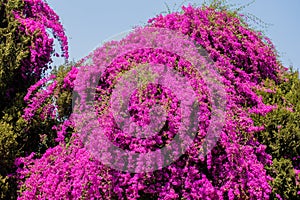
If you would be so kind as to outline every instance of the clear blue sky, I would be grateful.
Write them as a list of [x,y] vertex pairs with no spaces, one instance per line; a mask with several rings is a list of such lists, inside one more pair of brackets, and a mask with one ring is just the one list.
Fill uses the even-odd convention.
[[[147,0],[105,0],[107,1],[99,0],[59,0],[47,0],[50,5],[58,14],[69,38],[70,56],[70,60],[78,60],[86,55],[98,46],[101,42],[114,35],[128,30],[137,25],[143,25],[149,19],[162,12],[167,10],[165,4],[166,3],[172,8],[176,2],[176,9],[184,0],[177,0],[153,1]],[[293,65],[295,68],[300,69],[300,56],[298,49],[300,46],[300,0],[256,0],[254,3],[244,9],[243,13],[247,12],[252,14],[259,18],[263,21],[272,25],[267,28],[266,35],[271,38],[281,56],[281,59],[286,67]],[[247,0],[228,0],[229,3],[236,3],[243,4],[251,2]],[[189,3],[196,3],[200,5],[204,1],[186,0],[185,6]],[[54,60],[56,65],[63,64],[62,60]]]

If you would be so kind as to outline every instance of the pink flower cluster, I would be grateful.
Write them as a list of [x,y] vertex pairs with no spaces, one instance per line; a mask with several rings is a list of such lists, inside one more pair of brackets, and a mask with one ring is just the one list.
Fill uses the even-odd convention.
[[[28,92],[24,98],[24,99],[27,104],[27,106],[24,110],[23,118],[28,121],[33,118],[33,117],[39,108],[45,103],[46,99],[53,95],[54,89],[55,89],[57,85],[57,81],[55,79],[53,82],[46,86],[44,85],[48,82],[56,78],[55,74],[50,76],[51,77],[41,79],[35,84],[31,86],[28,90]],[[43,110],[47,112],[48,114],[52,113],[49,109],[49,107],[51,111],[51,107],[53,110],[53,106],[50,104],[43,108]],[[43,86],[46,88],[41,88],[39,87],[44,87]],[[36,91],[35,95],[33,93]]]
[[[17,159],[15,164],[18,166],[22,164],[26,166],[32,165],[32,168],[24,170],[19,169],[19,180],[24,180],[24,187],[21,188],[22,193],[18,199],[53,199],[51,200],[60,199],[78,199],[82,198],[91,199],[105,199],[109,198],[110,187],[109,182],[105,182],[111,178],[107,168],[95,161],[91,160],[88,152],[84,149],[82,147],[79,140],[74,137],[71,145],[68,149],[65,144],[61,144],[53,148],[49,148],[44,154],[42,158],[35,161],[31,160],[34,156],[33,152],[29,157]],[[26,178],[29,172],[31,178]]]
[[[167,144],[174,138],[181,115],[178,100],[174,94],[166,88],[149,84],[144,89],[142,95],[137,91],[132,95],[129,104],[130,119],[142,126],[149,123],[149,108],[157,102],[166,107],[168,124],[156,135],[145,140],[136,139],[125,134],[117,125],[111,113],[105,111],[110,106],[108,101],[118,78],[122,73],[142,64],[160,64],[177,71],[188,78],[189,83],[195,91],[200,105],[197,117],[199,130],[192,144],[182,156],[171,164],[163,168],[152,172],[136,173],[123,172],[113,169],[109,169],[102,163],[95,161],[79,139],[76,128],[69,144],[62,141],[68,126],[73,126],[72,117],[58,130],[60,145],[50,149],[40,158],[35,159],[31,157],[19,159],[17,162],[21,188],[20,199],[30,199],[36,196],[39,199],[101,198],[106,199],[136,199],[145,197],[153,199],[268,199],[272,189],[269,184],[270,178],[263,167],[271,164],[271,157],[265,151],[266,147],[255,140],[252,134],[264,128],[255,126],[249,112],[264,115],[274,109],[277,105],[265,105],[260,97],[254,91],[264,79],[268,78],[279,81],[281,69],[272,45],[262,41],[261,35],[241,24],[240,19],[223,11],[219,11],[209,8],[195,8],[190,6],[183,8],[183,14],[175,13],[164,16],[158,16],[150,20],[148,27],[164,28],[179,32],[188,36],[207,51],[214,62],[226,91],[226,110],[225,123],[216,146],[205,156],[201,156],[201,152],[206,150],[202,146],[206,132],[211,122],[211,102],[209,98],[208,88],[203,79],[193,71],[191,63],[182,56],[185,52],[176,38],[171,42],[167,42],[163,35],[157,35],[155,42],[164,43],[164,48],[148,48],[149,42],[145,36],[137,34],[131,34],[121,41],[108,43],[89,56],[95,66],[103,66],[107,68],[98,70],[101,74],[96,97],[97,102],[98,120],[106,135],[115,145],[128,150],[138,152],[146,152]],[[64,88],[74,88],[75,77],[80,76],[80,70],[73,68],[64,80]],[[56,86],[52,85],[48,92],[38,99],[32,98],[32,105],[39,105],[39,99],[47,98]],[[87,89],[87,82],[94,78],[85,76],[80,84],[82,90]],[[97,141],[92,139],[91,144],[97,145]],[[26,98],[29,102],[30,93]],[[131,41],[140,41],[135,43]]]
[[22,75],[25,81],[28,75],[32,75],[38,79],[42,72],[45,72],[47,69],[49,61],[51,61],[51,55],[53,52],[53,38],[49,37],[48,31],[51,30],[55,39],[56,37],[59,41],[63,52],[62,56],[68,59],[68,42],[63,27],[60,22],[58,16],[49,6],[45,1],[41,0],[24,0],[24,7],[22,10],[14,12],[16,19],[21,23],[20,30],[25,32],[26,34],[35,36],[33,41],[30,47],[30,60],[24,60],[22,68]]
[[78,74],[78,69],[76,67],[72,67],[70,71],[68,73],[64,79],[63,89],[64,88],[68,88],[73,89],[74,85],[74,81],[76,78],[77,72]]

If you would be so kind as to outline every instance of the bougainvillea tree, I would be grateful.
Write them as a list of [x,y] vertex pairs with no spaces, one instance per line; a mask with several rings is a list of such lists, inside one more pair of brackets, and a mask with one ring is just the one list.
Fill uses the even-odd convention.
[[[40,132],[33,135],[27,135],[25,130],[27,124],[22,117],[22,112],[26,105],[24,99],[29,87],[40,79],[42,74],[49,68],[52,56],[54,52],[54,38],[57,38],[61,43],[62,50],[64,58],[68,58],[68,48],[67,39],[58,17],[45,1],[29,0],[1,0],[0,3],[0,196],[0,198],[5,199],[16,198],[16,184],[11,175],[15,171],[14,162],[15,157],[25,156],[27,152],[38,151],[38,145]],[[31,146],[27,141],[33,142]],[[54,33],[51,36],[50,32]]]
[[[268,114],[287,106],[277,101],[267,102],[258,92],[266,92],[265,96],[272,95],[274,88],[267,84],[266,79],[279,88],[283,87],[287,72],[277,59],[276,52],[271,42],[260,33],[249,28],[235,12],[206,6],[199,8],[189,6],[183,7],[181,13],[174,12],[165,16],[161,15],[149,20],[146,27],[140,27],[120,41],[109,42],[97,49],[80,63],[72,67],[66,75],[64,69],[59,70],[56,74],[42,79],[30,88],[24,99],[28,104],[23,113],[23,120],[30,125],[38,119],[42,121],[53,120],[53,124],[47,123],[54,133],[57,145],[48,148],[44,153],[38,154],[33,152],[29,156],[16,159],[17,171],[19,182],[19,199],[186,199],[260,199],[296,197],[298,184],[296,175],[299,171],[297,144],[289,144],[293,149],[292,153],[276,151],[266,139],[273,125],[272,119],[262,122]],[[155,170],[142,172],[140,162],[151,162],[151,160],[141,160],[134,165],[125,161],[138,159],[130,156],[120,158],[111,153],[105,155],[116,165],[121,165],[122,171],[111,167],[100,160],[90,148],[97,147],[97,153],[106,148],[105,144],[97,146],[97,135],[87,142],[81,131],[88,131],[91,123],[78,127],[78,120],[72,111],[77,106],[85,106],[81,98],[89,98],[95,101],[94,109],[97,122],[102,132],[114,145],[131,152],[146,153],[169,145],[180,154],[180,146],[171,146],[171,142],[178,132],[183,112],[179,107],[183,104],[177,94],[162,84],[143,82],[140,87],[132,92],[128,102],[129,120],[143,127],[151,121],[151,107],[159,103],[166,110],[166,122],[156,134],[141,140],[127,134],[132,127],[121,129],[117,119],[111,111],[115,105],[113,91],[127,71],[149,65],[161,66],[174,70],[186,78],[194,90],[199,106],[196,113],[197,131],[189,148],[173,162]],[[204,48],[213,62],[225,92],[226,112],[224,118],[224,123],[215,146],[203,156],[203,141],[212,121],[214,107],[209,95],[209,88],[203,74],[197,74],[194,63],[183,56],[190,50],[184,48],[190,44],[163,34],[157,34],[153,40],[146,30],[151,29],[160,30],[166,29],[186,36],[195,44]],[[289,181],[290,187],[281,187],[278,176],[282,171],[276,162],[276,153],[278,158],[291,156],[289,168],[293,170],[289,175],[294,181]],[[71,104],[71,94],[82,90],[90,91],[88,81],[96,82],[95,95],[91,97],[83,96],[73,99],[75,102],[81,100],[79,104]],[[157,165],[162,165],[166,160],[157,159]],[[173,80],[173,76],[165,74],[166,80]],[[273,173],[272,169],[279,169],[280,173]],[[292,135],[288,140],[297,139]],[[99,73],[96,77],[92,70]],[[143,74],[141,80],[148,75]],[[42,138],[42,143],[48,139]],[[288,110],[295,109],[288,106]],[[136,170],[140,173],[131,173]],[[154,72],[160,71],[155,68]]]

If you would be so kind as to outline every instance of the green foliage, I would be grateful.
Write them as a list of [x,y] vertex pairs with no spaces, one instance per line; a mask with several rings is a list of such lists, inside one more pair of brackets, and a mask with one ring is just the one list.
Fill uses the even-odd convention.
[[268,172],[275,179],[271,182],[273,188],[272,199],[274,199],[276,193],[285,199],[296,199],[297,193],[300,189],[300,185],[295,183],[297,183],[294,168],[299,167],[300,137],[300,81],[298,76],[298,72],[293,72],[292,69],[290,73],[285,73],[283,82],[279,84],[275,84],[274,81],[267,80],[264,84],[265,87],[277,91],[274,93],[270,93],[262,91],[257,92],[262,95],[265,103],[270,104],[277,104],[279,108],[264,116],[252,116],[256,124],[265,126],[265,131],[260,132],[256,136],[258,140],[267,146],[267,152],[273,157],[273,165],[267,168]]
[[7,165],[11,165],[14,157],[14,151],[9,151],[12,150],[13,150],[16,145],[17,145],[16,138],[17,137],[14,133],[13,135],[13,128],[10,123],[9,125],[7,122],[1,121],[0,122],[0,136],[1,134],[0,141],[0,154],[2,158],[0,161],[0,165],[3,166]]
[[[17,93],[24,93],[27,89],[33,82],[20,82],[21,76],[20,70],[21,70],[22,61],[29,56],[29,47],[30,47],[32,38],[24,33],[19,29],[20,23],[14,18],[13,11],[15,10],[19,10],[23,8],[23,2],[19,0],[11,1],[13,0],[0,0],[0,61],[0,103],[0,110],[4,110],[6,106],[7,107],[11,107],[14,103],[13,99],[15,98]],[[11,95],[6,95],[9,93]],[[1,112],[0,116],[2,116]]]
[[0,0],[0,103],[0,180],[0,198],[3,199],[14,198],[15,194],[14,195],[15,186],[8,177],[8,174],[13,172],[14,168],[13,165],[15,157],[20,155],[18,138],[20,131],[24,125],[21,124],[21,113],[22,109],[25,105],[23,99],[27,91],[27,88],[33,83],[29,82],[26,83],[18,81],[21,79],[20,74],[22,60],[29,56],[29,47],[31,43],[31,37],[21,33],[19,29],[20,24],[14,17],[12,11],[16,9],[22,9],[23,5],[22,1],[18,0],[13,1],[9,0]]
[[72,91],[63,88],[63,82],[64,78],[66,75],[70,70],[70,66],[75,65],[75,63],[71,63],[67,66],[60,67],[57,71],[54,71],[54,75],[55,73],[57,77],[56,80],[58,81],[59,87],[59,91],[57,91],[59,95],[57,99],[57,103],[59,108],[58,111],[59,116],[63,119],[62,120],[70,116],[72,111]]

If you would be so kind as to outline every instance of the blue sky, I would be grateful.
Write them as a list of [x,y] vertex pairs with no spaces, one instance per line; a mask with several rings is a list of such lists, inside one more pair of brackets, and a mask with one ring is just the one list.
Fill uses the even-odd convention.
[[[49,5],[55,10],[60,17],[69,38],[70,60],[76,61],[83,57],[93,50],[103,41],[112,36],[128,30],[137,25],[143,25],[148,19],[153,17],[162,12],[167,10],[165,3],[167,3],[172,10],[176,3],[175,10],[184,0],[167,0],[163,1],[137,0],[129,0],[125,1],[121,0],[87,0],[83,1],[75,0],[48,0]],[[300,0],[294,0],[283,1],[277,0],[256,0],[254,3],[244,9],[241,13],[251,13],[266,23],[272,25],[265,29],[265,33],[272,40],[280,54],[282,61],[287,68],[291,65],[300,70],[300,56],[298,52],[298,47],[300,47],[300,14],[298,10],[300,9]],[[231,4],[245,4],[251,2],[247,0],[227,0]],[[202,1],[189,0],[184,5],[196,3],[200,5],[204,2]],[[58,65],[63,63],[62,59],[55,59],[54,64]]]

